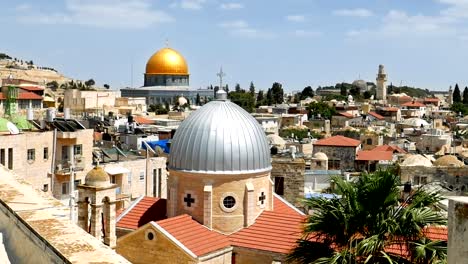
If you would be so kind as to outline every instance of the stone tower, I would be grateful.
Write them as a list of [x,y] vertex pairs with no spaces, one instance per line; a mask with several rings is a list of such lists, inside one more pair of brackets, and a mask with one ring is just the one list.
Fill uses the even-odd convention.
[[451,106],[453,103],[453,90],[451,85],[449,88],[447,100],[448,105]]
[[386,100],[387,96],[387,87],[386,83],[387,79],[387,75],[385,72],[384,65],[379,65],[379,68],[376,80],[377,86],[377,94],[376,99],[379,100]]
[[86,176],[84,185],[80,185],[77,187],[79,192],[78,211],[78,225],[95,237],[103,241],[107,245],[113,248],[116,246],[116,213],[115,206],[116,194],[115,190],[118,185],[111,184],[109,175],[100,167],[96,166]]

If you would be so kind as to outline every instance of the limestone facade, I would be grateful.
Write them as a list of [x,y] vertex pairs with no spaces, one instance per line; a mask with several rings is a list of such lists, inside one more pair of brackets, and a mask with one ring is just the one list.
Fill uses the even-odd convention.
[[275,156],[272,160],[272,166],[271,177],[275,185],[275,192],[293,205],[300,206],[299,199],[304,197],[305,164],[305,160],[302,158],[298,158],[294,159],[290,158],[275,158]]
[[[119,239],[119,242],[116,248],[117,253],[123,256],[133,263],[159,263],[190,264],[195,263],[218,264],[231,264],[232,247],[227,250],[222,250],[213,252],[206,256],[196,257],[198,256],[192,256],[187,252],[181,249],[180,245],[178,245],[165,234],[153,226],[153,224],[149,223],[136,231]],[[151,232],[152,235],[148,236]]]
[[[264,210],[272,210],[273,205],[272,184],[269,172],[253,174],[213,175],[182,172],[171,169],[168,184],[169,188],[168,199],[168,217],[178,216],[185,213],[190,215],[197,221],[203,224],[209,228],[225,234],[229,234],[241,229],[252,224],[257,216]],[[225,206],[225,201],[234,198],[234,205]]]
[[448,264],[465,264],[468,258],[468,254],[466,248],[466,242],[468,239],[468,197],[453,197],[449,200],[448,217],[448,243],[447,250]]
[[468,190],[468,166],[460,167],[436,167],[414,166],[400,166],[400,173],[401,181],[404,182],[410,181],[416,184],[423,184],[432,182],[436,181],[440,181],[446,184],[450,188],[455,190],[464,191]]
[[339,169],[343,171],[350,171],[354,170],[355,159],[357,153],[360,149],[360,147],[348,147],[328,146],[324,146],[314,145],[313,153],[321,152],[325,153],[328,158],[328,163],[329,169]]

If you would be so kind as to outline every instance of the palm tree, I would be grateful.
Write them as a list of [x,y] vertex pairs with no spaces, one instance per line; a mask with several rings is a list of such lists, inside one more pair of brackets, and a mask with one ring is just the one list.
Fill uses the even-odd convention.
[[425,236],[425,228],[432,225],[446,225],[446,218],[439,213],[438,202],[442,199],[438,193],[429,193],[421,189],[413,190],[409,196],[402,200],[399,177],[390,171],[378,171],[372,174],[363,174],[356,183],[344,181],[341,177],[333,177],[337,194],[342,195],[339,199],[311,198],[304,201],[306,207],[312,210],[305,223],[302,236],[289,256],[289,260],[301,263],[338,263],[342,264],[359,263],[435,263],[439,261],[443,263],[446,259],[447,246],[446,241],[432,241]]

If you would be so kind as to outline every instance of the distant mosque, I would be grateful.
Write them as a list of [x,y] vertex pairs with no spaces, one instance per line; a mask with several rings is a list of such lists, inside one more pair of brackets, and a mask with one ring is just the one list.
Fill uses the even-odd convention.
[[121,97],[145,97],[147,105],[170,103],[168,104],[175,105],[177,97],[183,96],[188,100],[190,104],[196,104],[197,94],[202,102],[211,101],[214,97],[214,90],[208,89],[191,89],[189,85],[189,72],[187,63],[184,57],[177,51],[169,47],[165,47],[153,54],[149,59],[146,65],[146,70],[144,74],[144,85],[139,88],[129,88],[121,89]]

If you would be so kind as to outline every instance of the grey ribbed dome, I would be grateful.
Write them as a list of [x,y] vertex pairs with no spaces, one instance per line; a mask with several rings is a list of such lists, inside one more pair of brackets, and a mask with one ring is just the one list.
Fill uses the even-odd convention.
[[171,144],[169,163],[169,169],[198,173],[217,174],[239,174],[266,171],[271,170],[270,151],[264,131],[253,117],[239,106],[226,100],[217,100],[208,103],[193,113],[180,125],[175,134]]

